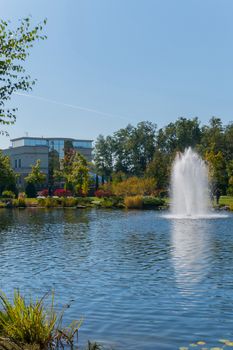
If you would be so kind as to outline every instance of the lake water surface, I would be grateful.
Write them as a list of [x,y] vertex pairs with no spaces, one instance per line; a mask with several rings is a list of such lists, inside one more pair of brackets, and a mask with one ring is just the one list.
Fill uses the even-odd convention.
[[228,218],[204,220],[178,220],[165,218],[163,213],[151,211],[78,210],[66,209],[49,210],[41,209],[10,210],[0,209],[0,288],[11,297],[14,288],[19,288],[25,295],[40,296],[54,288],[58,309],[67,304],[72,304],[66,313],[65,321],[83,318],[84,322],[79,333],[80,344],[85,344],[88,339],[100,341],[115,349],[142,350],[178,349],[200,340],[206,341],[208,345],[216,345],[219,338],[233,339],[233,217],[230,213]]

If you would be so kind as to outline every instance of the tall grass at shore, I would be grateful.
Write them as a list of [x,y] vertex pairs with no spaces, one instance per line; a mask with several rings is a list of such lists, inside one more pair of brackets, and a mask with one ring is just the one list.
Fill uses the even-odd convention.
[[42,350],[58,348],[67,345],[73,346],[75,335],[77,335],[81,322],[79,321],[74,321],[67,327],[65,329],[62,325],[62,320],[64,311],[59,315],[55,312],[54,305],[54,300],[53,295],[50,307],[47,309],[44,305],[45,296],[42,298],[34,302],[31,300],[27,303],[24,297],[20,293],[19,291],[15,291],[14,296],[11,302],[4,293],[0,292],[0,349],[9,350],[31,349],[38,350]]

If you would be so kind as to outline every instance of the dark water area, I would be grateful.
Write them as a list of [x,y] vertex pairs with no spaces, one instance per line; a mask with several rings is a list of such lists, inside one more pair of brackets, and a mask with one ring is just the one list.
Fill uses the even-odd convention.
[[41,296],[52,289],[55,290],[56,307],[59,309],[66,304],[72,305],[66,311],[65,321],[83,318],[84,322],[80,330],[79,338],[81,346],[89,339],[102,342],[114,349],[136,350],[175,349],[200,340],[207,342],[208,346],[217,346],[218,339],[233,339],[233,217],[204,220],[178,220],[165,218],[163,213],[151,211],[76,210],[68,209],[47,210],[43,209],[7,210],[1,209],[0,214],[0,288],[11,297],[15,287],[28,296]]

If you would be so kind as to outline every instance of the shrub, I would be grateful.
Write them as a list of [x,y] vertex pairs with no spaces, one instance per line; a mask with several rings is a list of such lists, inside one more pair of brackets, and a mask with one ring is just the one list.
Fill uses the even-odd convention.
[[156,183],[155,179],[147,178],[142,178],[132,177],[119,183],[113,184],[113,192],[115,195],[122,196],[132,196],[139,195],[143,196],[144,195],[153,195],[156,191]]
[[110,190],[98,189],[98,190],[94,192],[96,193],[94,193],[96,197],[101,198],[107,197],[111,197],[112,196],[112,192]]
[[126,207],[126,208],[131,209],[141,209],[143,205],[143,197],[141,196],[129,196],[124,198],[124,203]]
[[26,196],[25,192],[19,192],[18,197],[19,198],[25,198]]
[[29,184],[28,182],[25,188],[25,191],[27,198],[36,198],[37,194],[37,192],[34,184],[29,182]]
[[27,348],[38,349],[53,349],[55,344],[58,347],[64,348],[65,344],[73,345],[73,340],[76,333],[77,333],[81,323],[75,320],[69,327],[65,328],[62,327],[62,320],[63,312],[60,317],[55,312],[54,307],[53,296],[51,306],[48,312],[44,306],[44,297],[34,302],[31,299],[27,304],[23,296],[20,295],[19,291],[15,291],[13,300],[11,303],[3,293],[0,294],[0,302],[1,306],[0,317],[0,347],[6,349],[23,349]]
[[77,199],[73,197],[68,197],[70,198],[64,198],[62,199],[62,203],[63,207],[75,207],[77,204]]
[[61,197],[68,197],[72,195],[71,191],[66,189],[56,189],[54,192],[54,196]]
[[38,203],[38,206],[41,207],[45,207],[45,199],[43,198],[39,198],[37,199]]
[[44,189],[38,192],[38,196],[47,197],[48,197],[49,193],[48,189]]
[[18,207],[25,208],[26,207],[26,203],[24,198],[17,198],[19,199],[14,199],[13,201],[13,205],[14,207]]
[[44,206],[48,208],[57,207],[59,203],[58,202],[55,198],[52,198],[49,197],[45,198],[44,202]]
[[9,198],[14,199],[15,197],[15,193],[12,191],[6,190],[2,192],[2,197],[5,198]]
[[166,203],[165,202],[162,198],[149,196],[145,196],[147,197],[143,197],[143,208],[148,209],[153,208],[157,208],[162,206]]
[[109,199],[106,199],[100,202],[101,207],[106,208],[111,208],[115,205],[113,205],[113,201]]

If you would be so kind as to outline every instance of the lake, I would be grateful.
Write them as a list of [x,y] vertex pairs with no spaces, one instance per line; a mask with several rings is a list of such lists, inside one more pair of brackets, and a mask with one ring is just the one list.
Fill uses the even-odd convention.
[[52,289],[55,290],[56,307],[59,309],[66,304],[70,305],[66,312],[65,321],[83,318],[83,323],[79,335],[80,345],[85,344],[88,339],[99,341],[111,348],[133,350],[178,349],[200,340],[207,342],[208,346],[217,346],[218,339],[233,339],[233,215],[229,214],[227,218],[192,220],[167,219],[163,212],[145,211],[49,209],[0,210],[0,288],[11,297],[15,287],[28,296],[41,296]]

